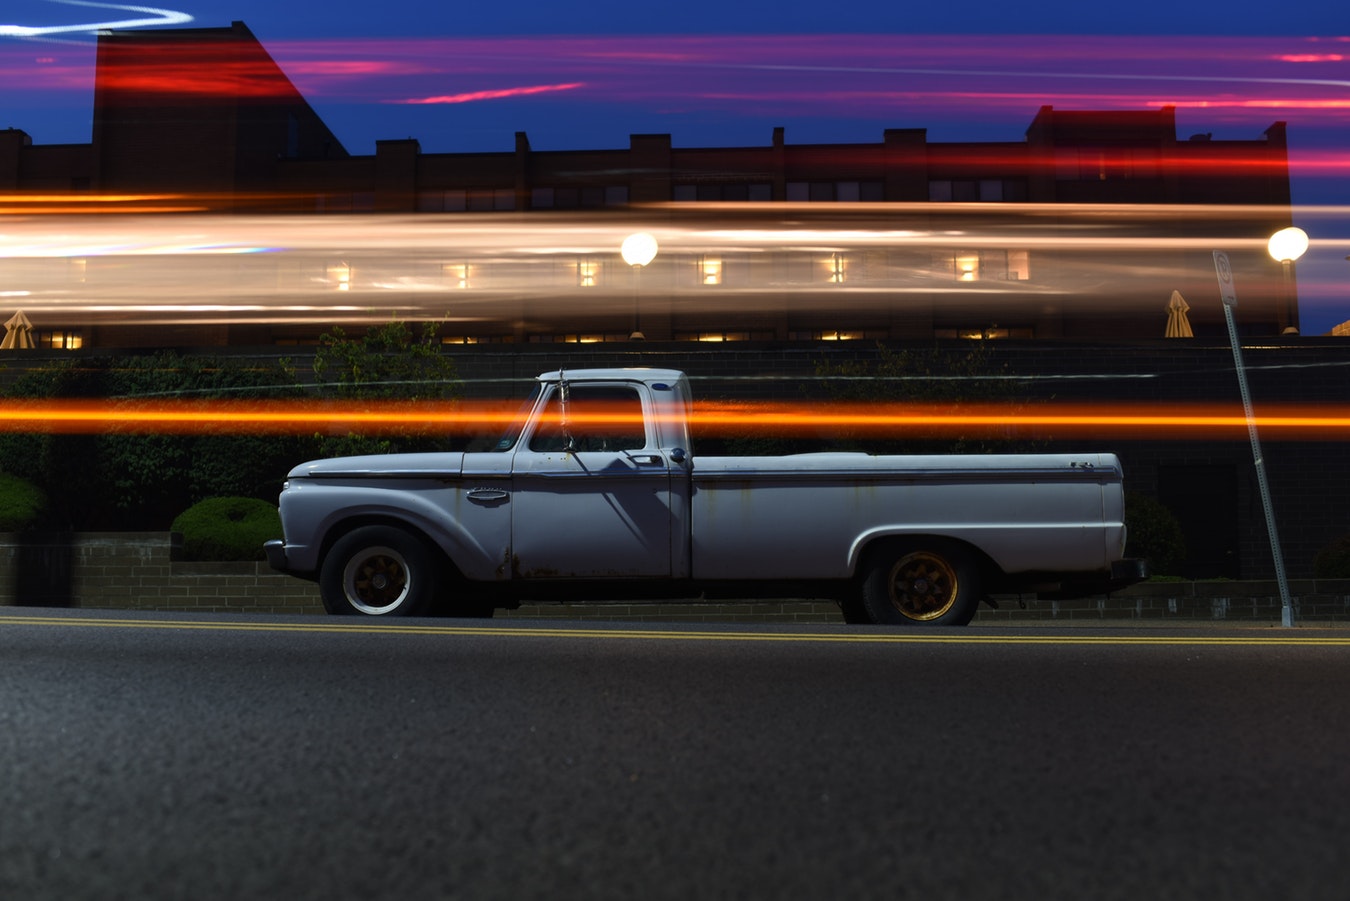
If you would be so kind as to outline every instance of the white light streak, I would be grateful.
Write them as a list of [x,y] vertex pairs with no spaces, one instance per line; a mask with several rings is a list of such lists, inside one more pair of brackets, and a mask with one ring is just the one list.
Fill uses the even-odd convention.
[[184,24],[193,21],[193,16],[182,12],[149,7],[97,2],[90,0],[47,0],[64,5],[103,9],[142,14],[155,18],[131,18],[113,19],[97,22],[67,25],[46,25],[30,26],[14,24],[0,24],[0,37],[34,38],[60,34],[87,33],[113,29],[126,29],[153,26]]
[[[730,215],[667,204],[650,209],[651,217],[619,220],[526,214],[305,216],[107,214],[93,217],[27,215],[0,233],[0,297],[22,297],[25,312],[48,323],[259,322],[357,322],[401,318],[510,323],[548,319],[562,305],[572,315],[608,315],[630,299],[631,280],[607,276],[623,267],[619,247],[636,226],[652,232],[663,249],[643,278],[652,303],[686,314],[722,315],[730,304],[743,311],[778,311],[816,304],[825,289],[863,313],[889,314],[898,302],[920,304],[940,295],[946,308],[987,305],[997,296],[1019,304],[1105,304],[1113,286],[1147,275],[1161,282],[1186,276],[1185,255],[1223,246],[1268,262],[1264,238],[1208,233],[1203,224],[1288,215],[1288,207],[1184,207],[1005,204],[985,209],[925,203],[803,208],[742,204]],[[1008,248],[1032,254],[1031,276],[956,281],[949,262],[960,255]],[[1317,237],[1317,222],[1350,214],[1347,207],[1296,207],[1293,212],[1315,238],[1314,250],[1341,267],[1350,246]],[[603,266],[594,286],[579,289],[575,272],[579,257]],[[830,285],[822,273],[833,253],[849,262],[847,282]],[[723,278],[710,288],[700,267],[711,256],[721,261]],[[895,227],[898,219],[913,215],[932,219],[932,229]],[[1054,267],[1038,268],[1038,254],[1052,254]],[[472,267],[473,277],[466,286],[460,267]],[[1315,278],[1301,261],[1300,276]]]

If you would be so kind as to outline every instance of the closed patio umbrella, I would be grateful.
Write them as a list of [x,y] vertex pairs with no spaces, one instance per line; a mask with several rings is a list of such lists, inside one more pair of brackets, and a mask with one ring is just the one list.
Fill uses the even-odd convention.
[[1173,290],[1167,307],[1169,315],[1165,333],[1166,338],[1187,337],[1193,337],[1193,332],[1186,314],[1190,308],[1178,290]]
[[31,331],[31,323],[22,311],[18,311],[5,323],[6,333],[0,344],[0,349],[32,349],[36,347]]

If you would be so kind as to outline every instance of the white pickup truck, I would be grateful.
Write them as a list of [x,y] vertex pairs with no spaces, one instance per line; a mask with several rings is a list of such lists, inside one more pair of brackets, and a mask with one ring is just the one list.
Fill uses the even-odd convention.
[[330,613],[487,615],[525,599],[834,598],[849,622],[965,625],[990,593],[1023,592],[1070,598],[1122,586],[1143,577],[1142,561],[1124,560],[1122,468],[1113,454],[871,456],[859,453],[820,453],[770,457],[698,457],[690,444],[690,382],[679,370],[596,369],[542,374],[518,421],[491,451],[346,457],[308,462],[293,469],[279,498],[284,537],[264,546],[272,568],[319,582],[324,605]]

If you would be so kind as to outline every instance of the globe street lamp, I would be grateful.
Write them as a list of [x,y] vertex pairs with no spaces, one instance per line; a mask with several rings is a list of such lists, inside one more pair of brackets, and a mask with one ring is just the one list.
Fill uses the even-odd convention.
[[1283,265],[1283,288],[1282,307],[1280,314],[1284,333],[1298,334],[1297,311],[1293,304],[1293,295],[1291,271],[1293,263],[1305,253],[1309,244],[1308,235],[1300,228],[1291,226],[1278,231],[1271,236],[1268,243],[1268,251],[1271,257]]
[[653,260],[657,252],[658,246],[654,237],[647,233],[642,232],[629,235],[621,244],[621,255],[623,260],[633,268],[634,278],[634,328],[629,340],[639,341],[645,339],[640,327],[640,312],[639,281],[641,269]]

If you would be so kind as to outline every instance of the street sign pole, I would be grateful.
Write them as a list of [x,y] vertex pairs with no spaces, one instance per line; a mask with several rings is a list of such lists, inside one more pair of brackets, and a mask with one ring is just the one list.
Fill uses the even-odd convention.
[[1265,518],[1281,600],[1282,626],[1294,627],[1294,614],[1265,470],[1263,454],[1260,443],[1233,313],[1237,300],[1230,263],[1226,253],[1216,250],[1213,255],[1232,349]]

